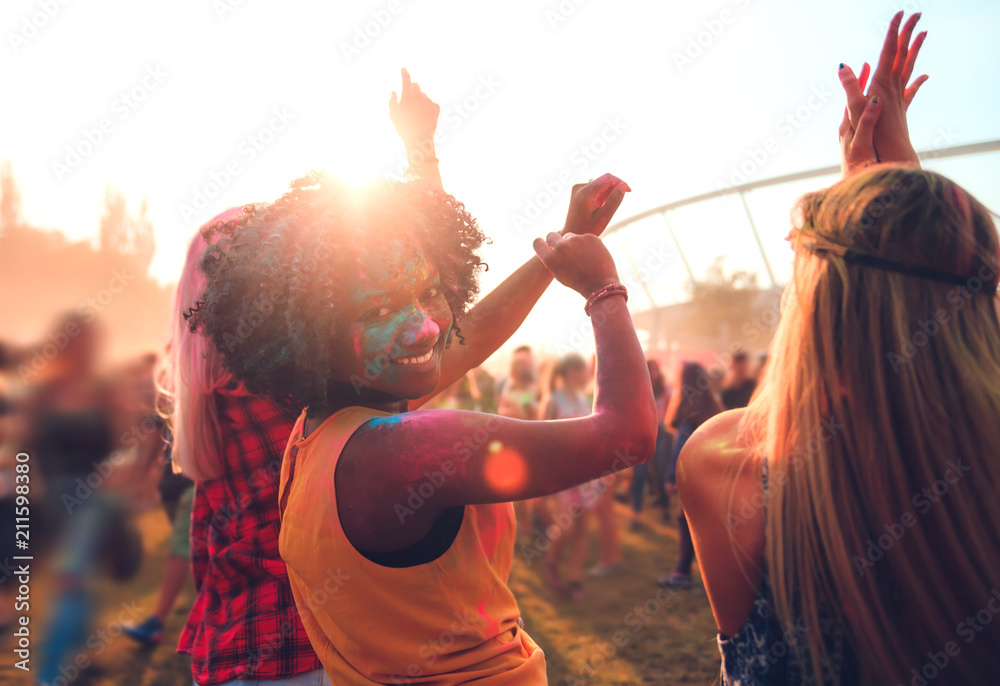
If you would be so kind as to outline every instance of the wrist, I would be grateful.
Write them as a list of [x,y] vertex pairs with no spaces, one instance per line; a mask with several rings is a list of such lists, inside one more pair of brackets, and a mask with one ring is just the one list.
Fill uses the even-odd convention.
[[598,290],[588,297],[584,307],[586,315],[591,316],[595,307],[612,299],[617,300],[617,296],[622,296],[627,303],[628,297],[628,292],[625,286],[617,282],[613,282]]
[[437,163],[436,150],[434,143],[433,138],[420,141],[418,140],[411,141],[404,144],[409,164],[414,164]]
[[588,284],[586,288],[581,293],[584,298],[589,298],[611,285],[621,285],[620,279],[617,274],[614,274],[599,278]]

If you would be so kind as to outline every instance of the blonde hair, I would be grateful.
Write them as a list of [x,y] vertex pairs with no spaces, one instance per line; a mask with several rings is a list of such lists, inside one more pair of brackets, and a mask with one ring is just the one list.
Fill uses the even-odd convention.
[[[996,677],[998,616],[984,635],[968,645],[958,631],[963,621],[990,601],[1000,563],[1000,325],[992,293],[997,283],[997,235],[987,209],[951,181],[930,171],[880,165],[801,200],[793,244],[797,247],[793,277],[783,296],[781,317],[760,391],[744,415],[739,429],[769,462],[769,487],[765,558],[779,621],[800,620],[808,629],[796,649],[819,684],[834,664],[821,622],[824,615],[838,624],[857,658],[862,683],[909,683],[912,668],[918,672],[951,641],[962,651],[943,668],[949,683],[972,683],[986,674]],[[950,284],[844,260],[845,248],[901,266],[954,275],[956,283]]]
[[[199,483],[222,476],[222,447],[220,422],[215,394],[233,382],[233,376],[223,368],[222,359],[205,336],[189,330],[184,314],[196,307],[206,285],[206,278],[199,265],[208,244],[199,231],[190,241],[183,270],[176,291],[170,329],[170,338],[157,369],[158,404],[172,434],[172,459],[174,468]],[[206,226],[227,221],[244,210],[240,207],[230,209],[211,220]]]

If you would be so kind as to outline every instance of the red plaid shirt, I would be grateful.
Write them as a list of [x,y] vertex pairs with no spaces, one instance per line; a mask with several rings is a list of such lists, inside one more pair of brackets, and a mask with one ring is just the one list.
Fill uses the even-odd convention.
[[297,416],[264,399],[238,391],[216,394],[225,450],[222,477],[197,484],[191,522],[191,553],[197,596],[179,641],[178,651],[192,655],[193,680],[205,686],[236,680],[275,680],[322,668],[303,627],[295,605],[285,567],[278,550],[279,517],[278,490],[283,451]]

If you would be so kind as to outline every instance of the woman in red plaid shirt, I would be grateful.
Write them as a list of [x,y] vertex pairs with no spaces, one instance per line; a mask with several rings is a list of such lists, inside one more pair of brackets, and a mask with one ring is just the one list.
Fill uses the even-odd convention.
[[[199,234],[191,241],[176,296],[171,338],[162,383],[170,400],[174,462],[197,483],[191,522],[191,555],[197,595],[178,645],[178,651],[191,655],[194,682],[202,686],[260,681],[307,686],[329,683],[296,611],[284,565],[278,553],[277,487],[282,452],[295,419],[293,414],[265,398],[251,395],[228,374],[205,338],[188,330],[184,315],[206,284],[198,265],[207,244]],[[214,219],[220,222],[240,214],[242,209],[232,209]]]

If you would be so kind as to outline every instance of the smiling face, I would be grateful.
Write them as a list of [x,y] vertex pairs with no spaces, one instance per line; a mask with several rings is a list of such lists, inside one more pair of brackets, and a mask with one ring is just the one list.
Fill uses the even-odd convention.
[[357,285],[343,305],[340,330],[334,341],[336,367],[334,380],[351,385],[361,400],[383,394],[400,399],[420,398],[433,390],[439,381],[441,359],[454,319],[436,268],[428,260],[422,248],[413,242],[398,240],[360,258],[361,270]]

